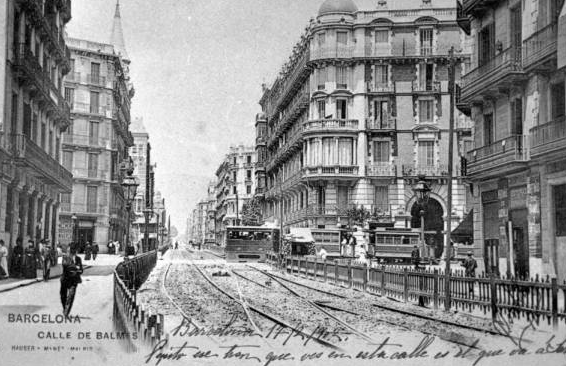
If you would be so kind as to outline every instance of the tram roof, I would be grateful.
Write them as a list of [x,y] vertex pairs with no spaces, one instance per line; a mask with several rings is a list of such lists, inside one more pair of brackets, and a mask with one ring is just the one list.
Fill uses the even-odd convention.
[[246,231],[259,230],[270,231],[279,230],[279,228],[268,227],[262,226],[227,226],[226,229],[229,230],[248,230]]

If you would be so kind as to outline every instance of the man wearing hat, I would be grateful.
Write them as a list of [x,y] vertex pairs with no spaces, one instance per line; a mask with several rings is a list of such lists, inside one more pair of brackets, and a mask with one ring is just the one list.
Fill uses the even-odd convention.
[[44,281],[48,281],[50,277],[51,259],[51,250],[50,241],[47,239],[45,239],[40,247],[41,253],[40,253],[43,263],[42,261],[43,267],[43,275]]
[[[473,258],[473,254],[471,250],[467,252],[467,258],[464,260],[463,265],[465,269],[465,273],[466,277],[475,277],[475,272],[477,268],[477,263],[475,259]],[[470,281],[469,284],[469,290],[472,294],[474,290],[474,283]]]
[[416,265],[415,266],[415,270],[417,270],[419,269],[420,261],[420,252],[417,245],[414,245],[414,247],[411,253],[411,258],[412,264]]

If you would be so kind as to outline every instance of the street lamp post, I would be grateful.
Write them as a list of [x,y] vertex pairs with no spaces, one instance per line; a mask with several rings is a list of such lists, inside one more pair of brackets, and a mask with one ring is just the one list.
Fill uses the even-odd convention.
[[127,174],[123,180],[121,184],[122,188],[123,188],[126,201],[127,218],[126,233],[126,256],[132,252],[130,240],[130,226],[132,203],[135,198],[137,189],[139,185],[136,178],[132,176],[133,172],[133,167],[131,166],[125,169]]
[[76,239],[77,241],[77,236],[76,238],[77,232],[77,225],[78,219],[75,213],[73,213],[73,214],[71,217],[73,223],[72,232],[72,243],[76,246],[77,244]]
[[430,195],[431,190],[428,184],[425,179],[425,175],[419,175],[418,178],[419,180],[413,188],[415,192],[420,209],[419,213],[420,215],[421,237],[421,241],[422,253],[421,257],[425,257],[426,250],[425,237],[425,224],[424,219],[425,209],[427,205]]

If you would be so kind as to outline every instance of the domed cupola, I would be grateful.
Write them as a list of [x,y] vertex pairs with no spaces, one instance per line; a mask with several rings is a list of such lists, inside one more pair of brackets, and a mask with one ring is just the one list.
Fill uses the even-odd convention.
[[321,16],[326,14],[337,13],[353,13],[359,10],[355,3],[351,0],[325,0],[323,4],[320,6],[318,15]]

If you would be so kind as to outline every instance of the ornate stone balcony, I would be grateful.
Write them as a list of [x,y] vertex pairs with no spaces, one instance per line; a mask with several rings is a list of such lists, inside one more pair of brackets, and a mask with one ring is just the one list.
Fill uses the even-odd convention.
[[366,167],[366,177],[396,177],[396,171],[397,173],[396,165],[392,163],[388,162],[375,162]]
[[422,83],[416,80],[412,82],[412,89],[413,93],[440,93],[441,91],[441,82],[439,81],[428,81]]
[[11,135],[12,154],[18,165],[31,168],[34,175],[50,184],[56,185],[64,192],[71,192],[72,188],[72,174],[67,170],[56,160],[38,146],[26,136],[22,134]]
[[85,147],[93,148],[98,149],[111,149],[113,144],[111,142],[109,138],[96,137],[87,135],[72,134],[70,135],[65,133],[63,136],[63,144]]
[[308,166],[303,168],[303,174],[302,176],[303,180],[310,180],[327,179],[329,178],[334,179],[338,178],[349,179],[355,179],[359,178],[359,169],[357,165],[336,165],[324,166],[321,165],[317,166]]
[[[439,164],[435,165],[425,166],[417,164],[410,164],[408,165],[403,165],[402,168],[403,172],[403,176],[415,177],[420,175],[424,175],[428,177],[441,177],[448,176],[448,166],[444,164]],[[458,176],[458,169],[454,169],[454,176]]]
[[344,119],[321,119],[319,120],[314,120],[308,121],[303,123],[303,134],[320,133],[336,131],[347,132],[358,132],[358,120]]
[[366,118],[366,130],[373,131],[378,131],[376,132],[383,131],[388,132],[396,130],[396,117],[387,116],[381,120],[377,120],[372,118]]

